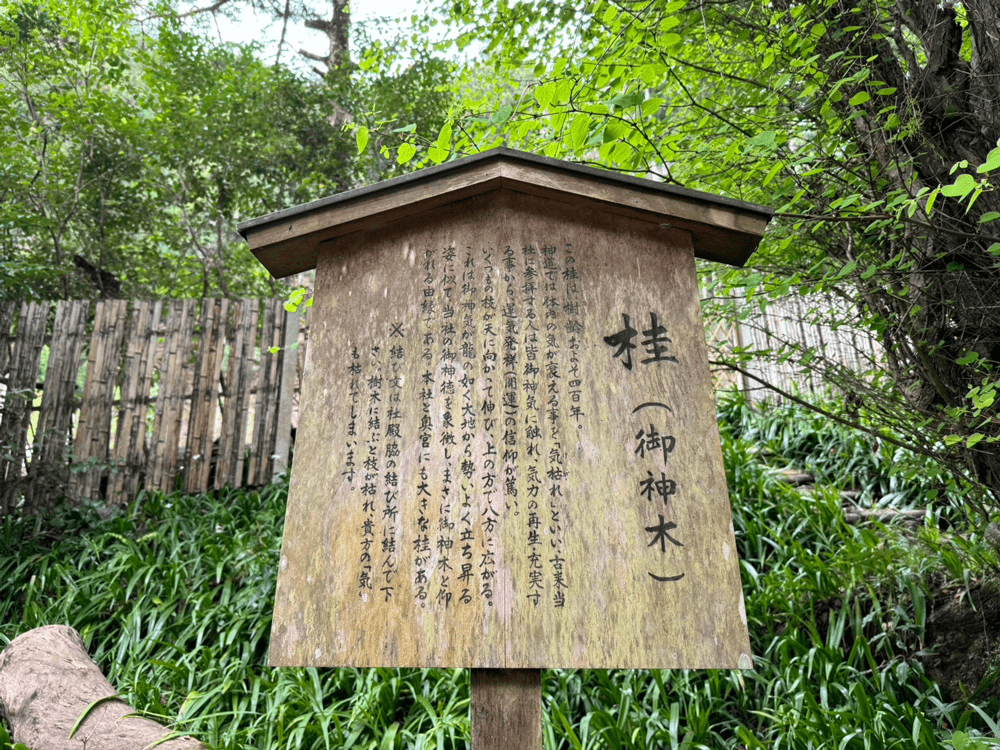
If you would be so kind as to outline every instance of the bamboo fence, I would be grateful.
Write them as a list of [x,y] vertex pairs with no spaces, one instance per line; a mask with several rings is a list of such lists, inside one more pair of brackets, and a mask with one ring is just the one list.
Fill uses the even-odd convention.
[[112,506],[130,501],[141,488],[194,493],[230,486],[266,484],[288,467],[308,331],[300,314],[286,311],[281,300],[205,300],[0,303],[0,517],[14,511],[45,514],[61,501],[98,501]]
[[[120,505],[134,498],[140,489],[196,493],[229,486],[265,485],[288,467],[308,342],[308,320],[297,312],[287,312],[281,300],[198,300],[0,303],[0,518],[14,511],[45,514],[65,500]],[[881,349],[865,333],[824,323],[823,310],[832,311],[832,303],[807,301],[792,297],[743,322],[710,321],[705,334],[713,348],[750,350],[757,354],[744,366],[749,376],[725,369],[716,371],[716,387],[739,387],[754,400],[775,396],[759,384],[766,381],[788,391],[822,391],[828,385],[807,368],[797,367],[781,354],[791,348],[817,352],[817,361],[863,373],[881,361]]]

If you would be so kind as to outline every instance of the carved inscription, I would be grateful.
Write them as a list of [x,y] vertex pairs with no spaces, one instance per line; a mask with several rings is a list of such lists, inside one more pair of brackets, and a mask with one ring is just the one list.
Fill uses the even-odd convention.
[[[571,244],[493,248],[426,248],[419,252],[420,307],[415,326],[394,320],[386,324],[384,339],[349,343],[343,354],[350,409],[345,424],[343,475],[363,512],[357,535],[357,596],[371,606],[403,595],[443,611],[480,601],[494,606],[501,523],[517,524],[525,532],[523,598],[533,606],[564,607],[573,589],[573,573],[565,561],[566,483],[571,471],[566,453],[566,441],[585,426],[580,352],[585,332],[581,314],[581,273]],[[418,414],[415,463],[402,464],[409,412]],[[402,547],[411,550],[412,571],[401,569]],[[406,383],[405,372],[420,372],[418,380]],[[415,499],[409,506],[400,499],[406,491]],[[419,368],[412,368],[409,358],[419,358]]]
[[360,235],[352,246],[331,248],[319,263],[310,355],[276,598],[272,663],[308,665],[632,668],[733,665],[748,649],[739,607],[739,572],[717,437],[691,251],[682,233],[651,237],[599,216],[583,228],[558,205],[538,207],[529,196],[517,197],[517,222],[485,198],[469,206],[469,216]]

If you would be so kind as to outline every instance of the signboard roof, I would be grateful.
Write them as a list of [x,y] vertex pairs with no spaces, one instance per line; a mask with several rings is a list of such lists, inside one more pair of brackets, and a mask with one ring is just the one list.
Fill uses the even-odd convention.
[[742,266],[757,246],[773,211],[763,206],[552,159],[505,148],[499,148],[358,189],[352,190],[241,223],[238,229],[258,259],[276,279],[316,268],[320,247],[336,238],[405,217],[412,217],[453,202],[492,191],[513,191],[653,222],[667,223],[690,232],[696,257]]

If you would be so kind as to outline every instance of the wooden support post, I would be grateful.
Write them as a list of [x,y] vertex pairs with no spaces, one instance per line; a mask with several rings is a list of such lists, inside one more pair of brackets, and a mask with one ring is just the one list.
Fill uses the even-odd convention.
[[472,669],[470,694],[471,736],[473,750],[543,750],[541,691],[542,687],[542,673],[540,669]]

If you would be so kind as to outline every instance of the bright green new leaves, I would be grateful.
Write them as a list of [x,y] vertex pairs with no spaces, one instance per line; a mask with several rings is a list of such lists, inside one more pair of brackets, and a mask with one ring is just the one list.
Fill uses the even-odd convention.
[[950,197],[961,199],[966,197],[975,189],[977,184],[974,178],[968,174],[961,174],[954,182],[941,188],[941,194]]
[[492,125],[503,125],[510,119],[514,111],[513,105],[505,104],[498,109],[491,118]]
[[554,83],[550,81],[535,88],[533,94],[539,106],[540,110],[544,111],[548,109],[556,93],[556,87]]
[[365,150],[369,141],[370,134],[369,129],[365,126],[360,126],[355,130],[356,145],[359,154],[362,154]]
[[404,142],[398,147],[396,160],[399,164],[404,165],[408,163],[416,154],[417,149],[412,143]]
[[986,161],[977,168],[977,173],[982,174],[998,169],[1000,169],[1000,145],[999,146],[991,150],[987,157]]
[[[964,68],[979,62],[963,56],[962,69],[923,71],[928,59],[945,59],[936,34],[946,25],[969,46],[975,17],[946,4],[931,21],[913,14],[901,37],[897,5],[887,0],[836,5],[829,0],[777,4],[746,0],[721,3],[587,3],[568,6],[530,0],[512,6],[500,0],[464,0],[459,15],[461,33],[477,35],[490,47],[488,82],[480,67],[462,84],[466,113],[458,149],[476,150],[502,140],[512,146],[765,204],[779,211],[752,263],[768,272],[712,269],[711,312],[729,320],[747,309],[726,301],[734,296],[762,306],[790,295],[832,295],[839,302],[822,325],[860,327],[893,350],[899,382],[878,368],[853,379],[832,367],[826,373],[838,386],[878,405],[879,414],[934,454],[947,434],[990,434],[946,409],[962,403],[969,386],[954,360],[977,345],[977,337],[995,342],[1000,334],[980,311],[964,309],[959,302],[994,298],[1000,243],[990,232],[1000,219],[1000,202],[989,175],[1000,166],[1000,148],[983,148],[979,133],[995,133],[995,123],[970,106],[995,92],[964,93],[951,82],[977,80]],[[757,351],[758,358],[800,363],[815,375],[818,364],[807,351]],[[497,118],[500,103],[513,105],[509,119]],[[984,160],[978,169],[962,162],[970,153]],[[982,470],[981,476],[1000,476],[1000,466]],[[949,176],[946,168],[957,161],[959,170]],[[927,409],[915,418],[914,403]],[[991,489],[1000,498],[1000,480]]]
[[588,136],[592,121],[591,117],[586,114],[581,113],[576,115],[571,122],[569,136],[571,145],[573,149],[579,151],[587,144]]

